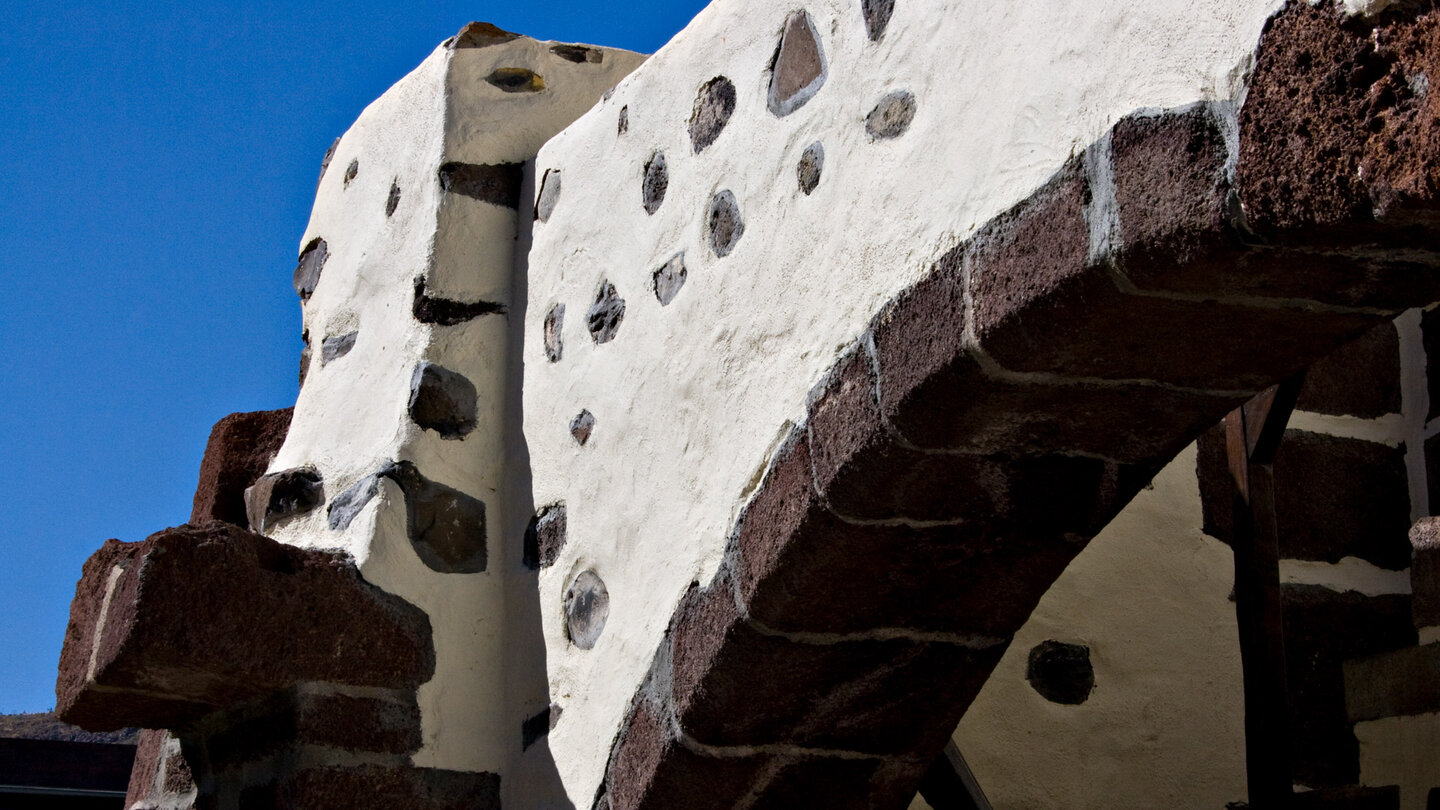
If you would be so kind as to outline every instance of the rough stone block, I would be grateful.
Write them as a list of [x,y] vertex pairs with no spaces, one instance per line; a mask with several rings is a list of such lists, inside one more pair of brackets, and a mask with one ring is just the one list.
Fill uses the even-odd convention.
[[[1408,567],[1410,559],[1408,533],[1410,508],[1404,450],[1365,441],[1288,429],[1278,449],[1274,464],[1275,502],[1281,557],[1334,562],[1353,555],[1394,571]],[[1206,532],[1228,544],[1231,538],[1233,486],[1228,472],[1223,425],[1202,435],[1197,463]]]
[[1358,780],[1358,745],[1347,714],[1345,680],[1342,668],[1345,661],[1415,645],[1418,637],[1410,621],[1410,599],[1401,595],[1368,597],[1353,591],[1339,592],[1319,586],[1287,585],[1282,588],[1283,625],[1292,716],[1291,749],[1296,782],[1315,788],[1355,784]]
[[873,793],[872,781],[881,763],[880,759],[860,760],[818,757],[798,757],[788,761],[762,789],[751,807],[755,810],[789,810],[806,807],[847,808],[881,807]]
[[285,442],[294,408],[278,410],[231,414],[217,422],[211,432],[202,461],[190,519],[191,524],[219,519],[248,529],[244,492],[264,474],[274,456]]
[[234,526],[218,523],[165,530],[139,543],[108,542],[86,562],[72,607],[57,682],[57,714],[67,721],[95,731],[133,726],[178,729],[219,709],[275,692],[304,681],[410,689],[431,677],[434,667],[429,621],[420,610],[363,582],[353,564],[334,554],[289,547]]
[[[500,776],[492,773],[465,772],[404,766],[354,765],[303,768],[265,790],[274,796],[274,807],[289,810],[329,810],[340,806],[353,810],[394,810],[398,808],[424,808],[428,810],[500,810]],[[247,808],[258,806],[265,800],[247,802],[242,795],[241,806]]]
[[1309,367],[1297,404],[1298,410],[1371,419],[1401,411],[1400,353],[1398,334],[1393,323],[1386,323],[1376,327]]
[[[903,753],[945,740],[1002,655],[1003,645],[977,650],[954,644],[904,640],[824,642],[775,636],[739,616],[730,580],[719,579],[709,588],[692,590],[682,604],[672,627],[673,692],[676,715],[685,734],[705,744],[724,746],[767,745],[777,744],[881,754]],[[764,713],[748,708],[766,706]]]
[[741,803],[774,757],[759,753],[721,758],[708,756],[688,749],[675,738],[669,725],[652,704],[641,700],[630,712],[614,746],[606,775],[603,798],[596,802],[596,808],[606,810],[668,810],[682,807],[695,810],[730,810]]
[[286,470],[261,476],[253,485],[244,491],[248,526],[258,533],[265,533],[278,522],[309,512],[324,502],[323,480],[318,472],[312,468],[306,467]]
[[306,745],[343,750],[354,753],[409,754],[419,749],[422,741],[420,711],[413,692],[397,691],[387,696],[372,695],[360,696],[342,694],[325,685],[314,685],[286,691],[244,708],[227,720],[222,731],[204,740],[211,769],[223,771],[259,761],[289,747]]
[[1346,704],[1351,722],[1440,712],[1440,643],[1400,649],[1370,657],[1345,662]]

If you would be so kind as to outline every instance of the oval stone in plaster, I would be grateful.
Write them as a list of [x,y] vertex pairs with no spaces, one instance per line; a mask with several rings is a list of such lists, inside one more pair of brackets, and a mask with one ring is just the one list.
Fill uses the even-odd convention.
[[689,132],[694,153],[698,154],[715,142],[728,123],[736,107],[737,96],[735,87],[729,79],[723,76],[717,76],[702,86],[696,99],[689,124]]
[[592,649],[598,641],[604,629],[609,614],[609,597],[605,584],[593,570],[586,570],[579,574],[566,593],[564,600],[567,635],[575,646],[584,650]]
[[915,97],[908,91],[900,90],[887,93],[865,119],[867,132],[873,139],[890,139],[900,136],[908,129],[914,118],[916,105]]
[[710,203],[706,220],[706,228],[710,244],[717,257],[724,257],[732,251],[744,232],[744,225],[736,199],[731,191],[723,190],[714,195]]
[[1047,640],[1034,647],[1029,653],[1026,675],[1027,680],[1037,693],[1054,703],[1065,705],[1080,705],[1087,700],[1095,685],[1093,666],[1090,659],[1090,650],[1086,646]]
[[818,185],[823,170],[824,158],[824,151],[822,143],[816,142],[805,149],[797,166],[797,177],[799,189],[807,196],[811,194]]
[[642,204],[647,213],[652,215],[661,207],[668,189],[668,170],[664,154],[657,151],[645,165],[642,186]]

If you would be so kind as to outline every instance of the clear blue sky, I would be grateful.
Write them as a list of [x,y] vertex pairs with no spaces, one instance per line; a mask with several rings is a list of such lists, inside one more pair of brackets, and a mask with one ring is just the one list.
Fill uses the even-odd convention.
[[299,308],[290,280],[323,152],[369,102],[420,62],[437,44],[474,18],[539,38],[609,45],[653,53],[705,5],[704,0],[550,0],[542,4],[467,2],[141,2],[67,3],[60,0],[6,0],[0,23],[0,479],[0,714],[52,708],[55,666],[80,564],[108,537],[132,541],[187,519],[203,446],[213,423],[229,412],[285,407],[294,403],[300,340]]

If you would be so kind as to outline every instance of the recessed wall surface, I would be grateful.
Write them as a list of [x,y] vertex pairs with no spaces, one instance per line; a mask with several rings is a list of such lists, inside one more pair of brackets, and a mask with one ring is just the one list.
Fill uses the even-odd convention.
[[[859,1],[817,0],[794,7],[718,0],[604,101],[544,147],[536,173],[561,172],[565,190],[535,228],[530,255],[524,343],[524,435],[532,466],[535,504],[565,503],[568,536],[554,564],[539,575],[552,700],[565,710],[548,741],[569,794],[588,804],[601,778],[612,737],[654,654],[673,609],[691,582],[708,583],[740,507],[787,429],[804,414],[806,394],[886,301],[982,224],[1026,196],[1122,117],[1138,109],[1234,98],[1266,18],[1280,4],[1256,0],[1199,5],[1181,2],[1000,4],[899,0],[881,26]],[[589,569],[605,580],[610,605],[605,632],[589,650],[567,639],[562,604],[574,577]],[[585,314],[610,288],[625,305],[623,319],[599,341],[588,332]],[[658,270],[683,251],[685,284],[657,289]],[[597,426],[583,446],[571,436],[570,421],[584,409]],[[800,170],[807,154],[824,154],[823,176],[813,185]],[[665,155],[665,193],[654,194],[654,156]]]

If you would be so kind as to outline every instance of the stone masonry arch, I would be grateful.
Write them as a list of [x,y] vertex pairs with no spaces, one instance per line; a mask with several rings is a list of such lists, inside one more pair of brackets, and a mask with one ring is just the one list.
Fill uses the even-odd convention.
[[1239,403],[1405,308],[1440,299],[1440,254],[1436,254],[1436,102],[1416,77],[1433,75],[1440,16],[1426,7],[1397,9],[1367,21],[1293,2],[1267,24],[1243,104],[1210,103],[1128,116],[1031,196],[943,255],[928,274],[888,304],[810,396],[805,419],[788,433],[734,527],[717,575],[682,599],[612,748],[597,808],[902,807],[1032,607],[1073,557],[1168,459]]

